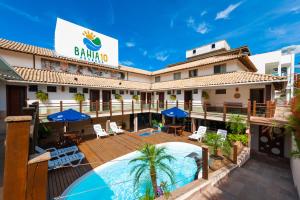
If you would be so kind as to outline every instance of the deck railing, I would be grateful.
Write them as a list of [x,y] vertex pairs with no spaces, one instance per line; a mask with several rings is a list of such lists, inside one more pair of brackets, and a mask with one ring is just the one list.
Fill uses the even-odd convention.
[[189,113],[189,116],[193,117],[197,117],[207,119],[214,119],[226,121],[231,114],[238,114],[250,119],[251,116],[254,116],[267,118],[271,118],[275,115],[276,106],[275,102],[269,101],[265,103],[256,103],[256,101],[249,101],[245,106],[241,103],[232,103],[214,104],[212,105],[208,102],[201,103],[196,101],[182,102],[184,101],[168,101],[170,100],[160,101],[159,100],[153,101],[119,100],[120,101],[115,101],[101,102],[103,101],[71,103],[65,101],[61,101],[57,103],[48,103],[40,104],[39,109],[40,119],[46,118],[46,116],[53,113],[71,108],[76,110],[90,115],[93,117],[120,115],[139,113],[153,112],[159,113],[163,110],[173,107],[177,107],[184,110]]

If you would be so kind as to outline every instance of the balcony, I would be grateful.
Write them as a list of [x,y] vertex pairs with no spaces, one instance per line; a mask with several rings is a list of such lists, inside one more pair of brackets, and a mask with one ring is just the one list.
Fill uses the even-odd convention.
[[268,101],[265,103],[257,103],[248,101],[246,106],[241,103],[224,102],[223,104],[210,105],[209,103],[186,102],[174,101],[153,101],[149,102],[132,100],[115,101],[103,102],[91,102],[69,103],[61,101],[58,103],[48,103],[40,104],[39,114],[41,119],[46,119],[47,115],[71,108],[84,113],[88,114],[92,117],[106,117],[142,113],[161,113],[161,111],[172,107],[177,107],[188,112],[190,117],[218,121],[228,121],[231,114],[237,114],[250,121],[256,122],[274,118],[274,117],[281,120],[286,119],[288,115],[288,110],[284,111],[284,108],[290,107],[287,105],[276,106],[276,102]]

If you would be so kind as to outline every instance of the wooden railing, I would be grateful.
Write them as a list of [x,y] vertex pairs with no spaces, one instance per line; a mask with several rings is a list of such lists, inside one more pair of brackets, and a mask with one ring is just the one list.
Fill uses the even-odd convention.
[[70,108],[72,108],[78,111],[99,117],[100,115],[104,116],[121,115],[138,113],[151,112],[155,112],[160,113],[160,111],[173,107],[177,107],[184,110],[189,113],[189,116],[198,116],[205,119],[212,118],[218,118],[224,121],[228,120],[228,115],[233,114],[237,114],[242,115],[249,118],[251,116],[257,116],[269,118],[273,117],[275,112],[276,106],[274,102],[268,101],[263,104],[249,101],[245,106],[241,103],[230,103],[216,104],[212,105],[208,102],[200,103],[191,101],[187,102],[179,101],[171,101],[167,100],[163,101],[155,100],[157,101],[151,101],[121,100],[119,101],[115,101],[103,102],[99,101],[91,102],[69,103],[61,101],[58,103],[49,103],[40,105],[40,117],[43,118],[50,114]]

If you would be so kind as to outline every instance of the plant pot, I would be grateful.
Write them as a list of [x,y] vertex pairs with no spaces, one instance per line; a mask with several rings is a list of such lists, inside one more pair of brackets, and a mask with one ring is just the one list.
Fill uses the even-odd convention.
[[221,168],[222,166],[223,168],[223,157],[216,155],[210,155],[209,164],[209,168],[214,171],[215,171]]

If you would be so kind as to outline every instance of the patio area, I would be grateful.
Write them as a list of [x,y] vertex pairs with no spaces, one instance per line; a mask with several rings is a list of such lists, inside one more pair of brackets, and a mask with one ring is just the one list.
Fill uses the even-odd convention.
[[213,187],[212,186],[208,187],[203,191],[195,193],[189,200],[196,200],[200,199],[207,200],[213,199],[224,200],[236,200],[240,199],[249,200],[268,199],[277,200],[297,200],[299,199],[293,180],[289,164],[286,160],[271,158],[264,155],[252,154],[250,160],[243,166],[233,171],[228,177],[223,179],[220,184]]
[[139,133],[146,132],[142,130],[136,133],[131,133],[127,132],[124,134],[109,137],[101,139],[95,139],[95,136],[91,136],[90,138],[87,138],[78,146],[81,152],[85,154],[86,159],[84,163],[89,163],[89,164],[73,168],[71,167],[63,168],[55,170],[49,172],[48,185],[48,199],[52,199],[62,194],[62,193],[71,183],[84,174],[94,168],[106,162],[114,159],[134,151],[141,147],[144,143],[157,144],[167,142],[184,142],[194,144],[200,146],[200,142],[188,140],[187,136],[192,134],[188,132],[184,132],[182,136],[174,136],[174,134],[168,134],[163,132],[155,134],[145,137],[139,136]]

